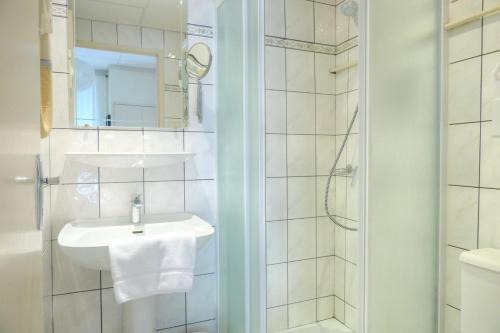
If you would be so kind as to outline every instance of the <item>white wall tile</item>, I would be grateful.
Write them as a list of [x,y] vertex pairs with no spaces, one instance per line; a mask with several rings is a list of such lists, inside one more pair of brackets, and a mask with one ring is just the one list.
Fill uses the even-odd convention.
[[318,175],[329,175],[332,166],[335,159],[335,136],[316,136],[316,171]]
[[194,273],[197,275],[208,274],[217,272],[217,234],[213,235],[208,241],[206,245],[205,245],[197,251],[196,263]]
[[52,73],[53,109],[53,128],[68,128],[74,125],[70,123],[69,92],[68,90],[69,84],[68,74],[62,73]]
[[[344,299],[345,293],[345,260],[335,257],[335,273],[334,271],[335,279],[335,295],[339,298]],[[336,310],[336,316],[337,314],[337,308]]]
[[335,283],[334,274],[334,259],[333,255],[328,257],[317,258],[317,297],[334,296],[334,281]]
[[57,239],[59,233],[66,223],[76,219],[85,218],[95,218],[99,216],[99,188],[98,184],[75,184],[71,185],[62,185],[56,186],[54,185],[50,187],[51,194],[51,198],[50,202],[51,206],[51,219],[52,239]]
[[353,307],[348,304],[345,304],[345,325],[349,328],[354,332],[358,332],[358,311]]
[[285,0],[265,0],[265,34],[271,36],[281,37],[285,37]]
[[92,38],[93,42],[109,44],[113,45],[117,45],[118,42],[117,25],[113,23],[96,21],[92,21]]
[[478,214],[479,204],[479,189],[475,188],[462,187],[458,186],[449,186],[447,190],[446,231],[446,242],[451,245],[468,249],[472,249],[477,247]]
[[284,330],[288,327],[288,313],[287,306],[282,306],[280,307],[271,308],[267,310],[267,332],[272,333]]
[[460,318],[460,311],[450,306],[445,306],[444,321],[444,332],[447,333],[460,333],[460,325],[461,327]]
[[496,15],[484,18],[483,29],[483,53],[486,53],[500,50],[500,31],[499,33],[500,27],[500,18]]
[[339,7],[336,7],[336,44],[338,45],[346,41],[349,37],[349,21],[348,17],[343,14]]
[[285,0],[286,10],[285,8],[286,20],[286,37],[292,39],[313,42],[314,40],[314,22],[313,3],[306,0]]
[[333,318],[334,314],[334,299],[333,295],[328,297],[318,298],[317,303],[317,320],[320,320],[319,321],[328,319]]
[[[143,152],[143,136],[142,131],[101,130],[100,130],[99,131],[99,152],[110,152],[114,153],[123,152]],[[143,169],[131,169],[127,168],[123,169],[113,168],[100,168],[100,182],[138,182],[143,180]]]
[[335,94],[335,76],[330,73],[330,68],[333,68],[335,65],[335,57],[332,55],[319,53],[315,53],[315,84],[317,93],[328,94]]
[[53,294],[61,294],[94,289],[99,289],[100,285],[100,278],[99,271],[85,268],[80,265],[64,254],[56,241],[52,241],[52,258],[53,280]]
[[321,95],[317,94],[316,97],[316,134],[333,135],[335,132],[335,96],[331,95]]
[[[198,180],[194,181],[185,181],[185,207],[187,212],[198,215],[200,217],[213,225],[217,225],[217,201],[216,182],[213,180]],[[180,209],[180,204],[176,207]]]
[[118,45],[123,46],[141,48],[141,28],[138,26],[126,25],[118,24]]
[[188,6],[187,8],[188,16],[187,20],[189,24],[193,24],[202,25],[212,27],[214,26],[215,7],[215,3],[213,1],[199,0],[192,0],[187,2]]
[[174,294],[170,294],[160,295],[155,297],[156,315],[156,329],[168,328],[187,324],[186,323],[186,295],[183,293],[176,293]]
[[53,129],[50,138],[50,177],[61,177],[61,183],[97,183],[97,168],[81,164],[76,162],[68,161],[65,156],[65,152],[97,152],[98,148],[98,139],[97,130],[87,130]]
[[309,135],[287,135],[287,160],[288,176],[314,176],[316,171],[316,149],[315,136]]
[[141,28],[142,44],[142,48],[151,49],[162,50],[164,46],[164,40],[163,31],[158,29],[148,28],[143,28],[145,27]]
[[493,79],[492,73],[493,73],[500,62],[500,52],[496,52],[491,54],[485,55],[482,58],[482,99],[481,120],[492,120],[492,115],[491,104],[492,100],[499,97],[499,85]]
[[288,260],[290,261],[306,259],[312,258],[316,256],[316,221],[315,217],[310,219],[297,219],[288,221]]
[[289,303],[294,303],[311,299],[316,298],[316,259],[310,259],[308,260],[303,260],[288,263],[288,299]]
[[287,172],[287,136],[279,134],[266,134],[266,177],[282,177],[286,176]]
[[335,45],[335,7],[318,3],[314,3],[315,17],[315,42],[323,44]]
[[[335,75],[335,89],[336,94],[339,94],[347,92],[348,88],[349,80],[349,72],[347,71],[341,71]],[[346,66],[349,64],[349,52],[345,51],[335,56],[335,67],[339,67],[338,68]]]
[[113,289],[105,289],[101,291],[102,307],[102,333],[122,333],[122,306],[116,302]]
[[75,23],[75,29],[76,37],[77,41],[92,41],[92,34],[91,21],[86,19],[76,18]]
[[480,125],[477,123],[454,125],[449,127],[448,132],[448,149],[447,158],[448,184],[461,185],[477,186],[479,182],[479,163]]
[[317,217],[317,256],[319,257],[326,256],[334,254],[334,242],[335,232],[334,223],[327,217]]
[[337,297],[335,297],[334,303],[335,318],[341,322],[345,322],[345,306],[346,308],[345,302],[341,299]]
[[347,230],[345,231],[346,235],[346,259],[352,262],[357,263],[358,261],[359,239],[358,240],[359,232],[357,231],[351,231]]
[[187,333],[197,333],[201,332],[212,333],[218,333],[217,322],[216,320],[209,320],[211,321],[206,321],[187,325]]
[[266,222],[266,248],[267,264],[272,264],[281,263],[287,261],[287,253],[288,249],[287,244],[287,221],[276,221],[274,222]]
[[182,48],[183,36],[179,32],[169,31],[165,30],[164,33],[165,44],[164,48],[165,52],[165,55],[169,55],[174,56],[178,59],[181,58],[182,52]]
[[[101,217],[130,216],[131,202],[135,195],[141,195],[143,199],[148,200],[148,198],[143,195],[143,183],[138,182],[134,183],[108,183],[100,185],[100,213]],[[145,209],[149,209],[152,204],[150,201]]]
[[316,300],[309,300],[311,301],[302,302],[289,305],[289,327],[295,327],[304,325],[312,323],[316,321]]
[[67,32],[67,19],[60,17],[53,17],[53,33],[49,36],[51,50],[52,72],[61,72],[68,73],[68,55]]
[[288,92],[287,95],[287,130],[288,134],[315,134],[315,94],[306,93]]
[[479,241],[478,248],[500,248],[500,190],[488,189],[480,189],[479,231]]
[[286,88],[286,73],[285,49],[283,48],[265,46],[265,83],[266,89],[285,90]]
[[461,307],[461,302],[460,298],[461,290],[461,272],[459,260],[459,256],[463,251],[463,250],[449,246],[446,246],[446,256],[445,260],[446,264],[445,287],[445,303],[460,309]]
[[211,274],[207,275],[196,276],[194,280],[193,289],[187,293],[186,301],[187,315],[187,323],[194,323],[208,320],[216,318],[217,312],[217,303],[216,299],[217,291],[216,292],[217,283],[215,274]]
[[449,65],[448,98],[448,123],[459,123],[476,121],[480,121],[481,89],[481,58],[470,59]]
[[[145,131],[144,132],[144,152],[152,153],[171,152],[184,152],[184,137],[182,132]],[[144,169],[144,177],[145,181],[156,181],[179,180],[184,180],[184,163],[178,163],[169,166],[154,168],[150,168]]]
[[287,127],[287,109],[286,92],[280,91],[276,91],[266,90],[266,133],[286,133]]
[[315,216],[316,201],[315,198],[316,191],[315,184],[315,177],[294,177],[288,179],[288,218],[292,219],[297,218],[306,218]]
[[185,151],[195,153],[195,156],[185,162],[185,174],[187,180],[198,179],[214,179],[216,171],[215,168],[215,152],[216,138],[214,133],[185,133]]
[[[286,70],[287,90],[289,91],[306,92],[315,93],[314,72],[314,53],[305,51],[286,49]],[[302,2],[306,0],[298,0]]]
[[452,30],[448,33],[448,47],[449,61],[453,62],[473,57],[479,55],[481,52],[481,21],[475,21]]
[[460,1],[453,1],[455,2],[450,1],[448,9],[448,17],[451,22],[466,18],[467,17],[482,11],[482,0],[462,0]]
[[[342,228],[337,225],[335,225],[335,255],[338,257],[342,258],[346,258],[346,229]],[[340,217],[336,217],[336,221],[342,224],[343,225],[345,225],[346,221],[342,218]]]
[[283,264],[267,265],[267,307],[274,307],[287,304],[287,263]]
[[[348,51],[349,64],[353,64],[354,66],[348,69],[348,79],[349,77],[348,86],[348,90],[351,91],[357,89],[359,84],[358,79],[359,81],[359,76],[358,69],[359,71],[359,66],[354,64],[358,63],[359,53],[359,47],[356,46]],[[350,24],[352,24],[352,17],[350,20]],[[351,30],[350,28],[350,34],[351,32],[352,28]]]
[[169,181],[167,182],[147,182],[144,184],[145,198],[145,210],[146,214],[154,214],[175,213],[184,212],[184,201],[185,195],[184,182],[178,181]]
[[100,332],[101,317],[100,312],[100,291],[91,291],[89,292],[76,293],[56,296],[53,299],[54,333],[79,333]]
[[356,265],[346,261],[345,272],[345,302],[356,307],[358,306],[358,273]]
[[287,179],[283,178],[267,178],[266,181],[266,221],[283,220],[287,218]]
[[349,123],[348,116],[348,101],[347,99],[348,95],[344,93],[336,96],[335,117],[335,127],[336,131],[335,132],[336,135],[343,134],[347,133],[348,121]]

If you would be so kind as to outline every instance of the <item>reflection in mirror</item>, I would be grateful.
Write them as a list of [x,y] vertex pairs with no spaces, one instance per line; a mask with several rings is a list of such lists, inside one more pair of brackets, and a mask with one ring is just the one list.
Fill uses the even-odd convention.
[[186,126],[188,118],[184,108],[187,103],[187,76],[184,57],[186,40],[186,1],[174,0],[72,0],[74,24],[74,40],[69,41],[70,47],[74,47],[74,52],[69,52],[73,71],[69,71],[74,85],[72,92],[74,109],[70,115],[76,126],[106,126],[163,127],[178,128]]
[[203,99],[202,92],[202,86],[200,80],[207,75],[210,69],[212,62],[212,55],[209,46],[204,43],[195,43],[189,50],[186,59],[186,70],[190,78],[195,79],[197,84],[197,109],[196,111],[199,123],[203,122],[202,106],[201,104]]
[[122,126],[145,127],[157,127],[159,122],[157,96],[157,79],[156,74],[157,60],[154,56],[102,50],[78,47],[75,49],[76,85],[76,126]]

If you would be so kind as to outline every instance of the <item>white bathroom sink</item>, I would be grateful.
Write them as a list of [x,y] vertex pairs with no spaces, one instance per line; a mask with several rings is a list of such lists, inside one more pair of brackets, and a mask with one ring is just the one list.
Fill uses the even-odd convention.
[[133,232],[136,228],[130,222],[130,217],[87,219],[76,220],[65,225],[58,237],[58,242],[65,254],[81,265],[87,268],[99,270],[110,270],[110,264],[108,246],[110,240],[138,237],[142,237],[145,235],[154,235],[171,232],[187,230],[195,232],[198,250],[207,243],[210,237],[214,232],[214,228],[208,223],[195,215],[180,213],[181,214],[157,215],[147,215],[143,216],[144,229],[143,233],[138,234]]

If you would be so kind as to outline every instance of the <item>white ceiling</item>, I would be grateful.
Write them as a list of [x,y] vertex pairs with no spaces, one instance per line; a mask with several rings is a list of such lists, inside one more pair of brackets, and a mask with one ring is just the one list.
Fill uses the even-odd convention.
[[137,68],[150,69],[156,69],[156,58],[152,56],[117,52],[77,47],[75,54],[77,59],[83,61],[94,68],[96,70],[102,70],[107,71],[111,65],[117,65]]
[[76,17],[80,18],[124,24],[148,27],[176,31],[180,31],[180,28],[184,26],[185,22],[185,6],[186,0],[75,0],[75,13]]

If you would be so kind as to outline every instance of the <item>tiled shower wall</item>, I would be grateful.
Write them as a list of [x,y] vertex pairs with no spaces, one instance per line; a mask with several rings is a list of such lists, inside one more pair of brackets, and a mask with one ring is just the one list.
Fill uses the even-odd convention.
[[[326,216],[324,205],[324,192],[327,177],[357,101],[357,72],[355,68],[335,76],[329,73],[329,69],[335,66],[337,53],[337,67],[357,59],[356,32],[352,21],[341,15],[335,1],[281,0],[266,0],[265,17],[266,48],[265,52],[266,72],[266,204],[267,314],[268,333],[335,317],[354,329],[356,321],[356,290],[357,232],[342,232]],[[355,226],[357,218],[357,182],[350,178],[338,177],[332,183],[330,200],[332,209],[343,224],[345,218],[351,219],[347,223]],[[347,160],[357,167],[357,135],[352,135],[339,166],[345,166]]]
[[[204,92],[203,109],[205,120],[202,126],[194,121],[184,130],[172,131],[165,129],[142,129],[76,128],[68,122],[69,106],[68,93],[67,30],[67,9],[65,0],[54,1],[54,33],[51,39],[52,45],[54,100],[54,128],[49,138],[42,141],[42,156],[45,169],[51,176],[61,176],[61,185],[52,186],[46,192],[46,205],[45,209],[48,239],[46,262],[46,281],[51,281],[46,299],[48,311],[46,331],[56,333],[121,333],[121,310],[114,300],[112,285],[109,272],[88,270],[79,266],[63,255],[57,243],[57,236],[64,224],[77,218],[116,216],[128,216],[130,212],[130,202],[132,194],[142,194],[145,202],[145,214],[152,214],[185,211],[195,213],[216,226],[217,222],[215,144],[216,134],[213,95],[213,74],[202,80]],[[217,242],[215,237],[198,253],[194,289],[186,294],[176,294],[157,297],[156,328],[161,332],[172,333],[204,331],[212,333],[217,332]],[[109,169],[88,167],[65,160],[64,153],[69,151],[96,152],[143,151],[147,152],[182,151],[196,152],[195,158],[183,164],[148,170]],[[188,16],[192,31],[205,31],[213,28],[215,7],[203,0],[188,0],[188,9],[193,15]],[[188,35],[189,44],[199,41],[204,41],[213,48],[212,37]]]
[[[500,15],[495,15],[468,24],[450,31],[447,36],[448,58],[447,77],[448,81],[447,116],[447,193],[445,261],[446,270],[445,281],[445,333],[460,333],[460,267],[458,259],[461,252],[473,249],[487,247],[500,248],[500,171],[500,133],[493,133],[491,104],[493,99],[500,98],[500,85],[493,80],[493,71],[500,63]],[[449,20],[454,21],[500,4],[494,0],[459,0],[455,2],[445,2],[449,7]]]

